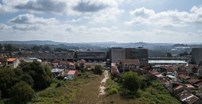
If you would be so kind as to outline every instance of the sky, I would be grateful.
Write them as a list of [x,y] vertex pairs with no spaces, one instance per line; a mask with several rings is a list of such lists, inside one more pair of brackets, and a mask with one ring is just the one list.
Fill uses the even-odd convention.
[[76,43],[87,42],[117,42],[121,43],[138,42],[161,43],[202,43],[202,0],[0,0],[0,41],[10,41],[45,40],[50,40],[58,42]]

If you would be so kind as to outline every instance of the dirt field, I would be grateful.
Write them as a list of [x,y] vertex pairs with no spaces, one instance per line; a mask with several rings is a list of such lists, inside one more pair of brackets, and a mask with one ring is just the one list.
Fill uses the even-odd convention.
[[75,99],[73,100],[72,104],[98,104],[100,102],[101,98],[99,96],[98,98],[99,92],[100,88],[99,90],[101,80],[105,77],[102,75],[103,76],[98,76],[91,78],[88,82],[84,84],[80,84],[77,86],[77,90],[75,95]]

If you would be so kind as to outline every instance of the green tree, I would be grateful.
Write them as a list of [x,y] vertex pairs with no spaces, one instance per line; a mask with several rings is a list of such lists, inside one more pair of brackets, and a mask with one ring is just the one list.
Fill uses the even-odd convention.
[[52,51],[52,49],[48,46],[44,46],[43,48],[42,46],[42,51]]
[[21,70],[4,68],[5,69],[0,69],[0,87],[2,98],[8,98],[9,96],[10,89],[17,83],[21,80],[22,76],[22,74],[23,74]]
[[20,82],[16,84],[16,85],[12,87],[11,92],[11,98],[12,102],[16,103],[17,104],[24,104],[22,103],[26,104],[28,101],[32,101],[31,100],[34,96],[35,92],[31,87],[30,85],[23,81]]
[[6,51],[10,52],[14,50],[14,47],[10,44],[6,44],[4,45],[5,51]]
[[97,74],[102,75],[103,71],[103,69],[101,65],[96,65],[94,69],[93,70],[94,73]]
[[25,62],[20,64],[18,68],[20,69],[25,73],[31,76],[34,81],[33,88],[36,90],[40,90],[48,87],[50,84],[52,80],[52,76],[50,68],[45,65],[43,65],[39,62],[35,61],[34,62],[28,63]]
[[172,57],[172,54],[168,52],[167,54],[166,52],[166,57]]
[[3,46],[0,44],[0,51],[2,51]]
[[27,83],[31,86],[35,85],[34,84],[34,81],[32,77],[28,74],[25,73],[22,77],[21,80],[26,82]]
[[67,49],[63,48],[57,48],[53,50],[57,52],[68,51]]
[[136,93],[140,87],[141,80],[137,73],[135,72],[130,71],[128,72],[123,73],[123,75],[121,77],[121,83],[124,90],[125,88],[126,94],[127,92],[131,92],[135,94],[136,94]]
[[187,51],[184,52],[179,54],[179,56],[184,56],[189,55]]
[[36,51],[40,51],[42,48],[42,46],[38,46],[36,45],[32,47],[31,50]]

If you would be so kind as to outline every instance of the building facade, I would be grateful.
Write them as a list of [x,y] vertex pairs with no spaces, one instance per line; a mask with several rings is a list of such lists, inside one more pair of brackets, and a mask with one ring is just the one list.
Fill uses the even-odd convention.
[[126,59],[139,59],[141,65],[148,65],[148,49],[140,48],[126,48],[125,50],[126,54],[125,55]]
[[125,59],[125,49],[123,48],[111,48],[110,51],[110,62],[112,63],[116,63],[117,61]]
[[52,61],[56,60],[67,61],[71,61],[75,60],[75,52],[73,51],[70,51],[66,52],[25,52],[21,54],[23,55],[19,55],[15,57],[32,57],[40,59],[43,61]]
[[192,59],[195,63],[199,65],[200,64],[202,64],[202,48],[193,48],[192,51]]
[[119,61],[119,60],[130,59],[139,59],[140,64],[143,65],[148,65],[148,49],[140,48],[111,48],[110,51],[110,57],[111,63],[115,63]]
[[107,56],[107,52],[103,51],[77,51],[76,53],[76,57],[74,57],[78,60],[81,60],[82,59],[88,62],[102,62],[106,61]]

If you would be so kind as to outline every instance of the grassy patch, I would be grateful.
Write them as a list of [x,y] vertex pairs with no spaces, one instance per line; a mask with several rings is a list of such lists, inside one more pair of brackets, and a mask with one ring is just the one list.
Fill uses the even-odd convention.
[[[132,99],[131,98],[129,99],[126,97],[119,96],[121,91],[118,83],[114,81],[109,78],[107,82],[108,89],[107,90],[108,96],[105,96],[104,101],[104,102],[108,104],[108,103],[121,104],[181,104],[176,98],[170,95],[169,91],[165,89],[163,85],[162,85],[156,80],[151,81],[151,85],[143,89],[139,89],[137,93],[138,93],[138,97],[136,97]],[[118,93],[117,91],[118,88]]]
[[38,92],[37,93],[36,97],[29,103],[38,104],[67,104],[72,103],[79,92],[79,91],[82,87],[84,85],[87,83],[88,83],[97,78],[98,76],[93,74],[92,72],[87,72],[83,73],[79,76],[75,78],[76,79],[70,81],[56,80],[51,84],[51,86],[46,89],[42,91]]
[[111,95],[116,94],[120,91],[120,87],[117,82],[114,81],[110,78],[109,78],[106,83],[107,87],[106,89],[107,95]]

